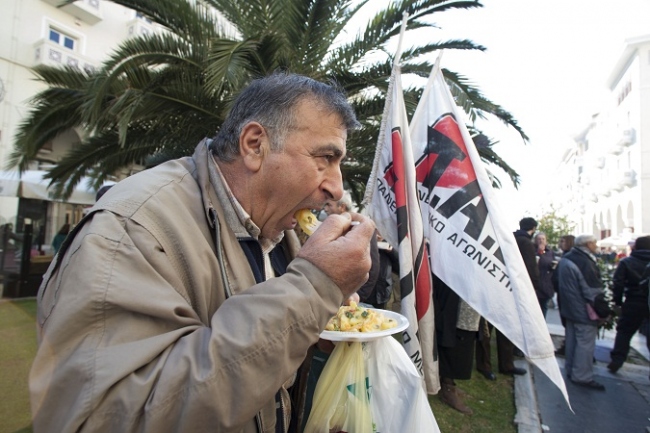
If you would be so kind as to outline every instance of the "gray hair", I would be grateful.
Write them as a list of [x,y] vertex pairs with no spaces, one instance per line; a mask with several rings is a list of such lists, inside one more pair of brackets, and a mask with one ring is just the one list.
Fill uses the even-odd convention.
[[348,212],[352,211],[352,201],[350,193],[348,191],[344,191],[344,192],[341,198],[337,203],[338,205],[347,207],[346,208],[347,213]]
[[239,154],[239,138],[243,127],[250,122],[258,122],[267,129],[271,142],[271,151],[277,151],[282,149],[286,135],[295,125],[295,108],[298,103],[307,99],[312,99],[315,105],[324,111],[336,114],[341,118],[341,125],[350,131],[360,126],[353,110],[341,89],[333,83],[329,85],[301,75],[285,73],[275,73],[271,75],[255,80],[238,95],[229,113],[211,144],[210,149],[215,156],[226,162],[234,161]]
[[581,234],[575,238],[575,241],[574,246],[578,247],[582,246],[586,246],[587,243],[592,242],[597,242],[597,238],[594,235],[590,234]]

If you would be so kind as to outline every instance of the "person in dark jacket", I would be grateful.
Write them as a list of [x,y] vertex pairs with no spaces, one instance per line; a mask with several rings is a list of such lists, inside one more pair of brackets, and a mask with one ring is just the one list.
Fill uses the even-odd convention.
[[[610,372],[615,373],[619,370],[627,358],[632,337],[640,328],[644,322],[650,315],[648,307],[648,285],[646,280],[645,285],[641,283],[650,275],[644,275],[646,268],[650,262],[650,236],[644,236],[636,239],[632,252],[629,256],[620,260],[613,277],[613,302],[622,309],[617,323],[616,334],[614,347],[610,354],[611,362],[607,365]],[[650,339],[646,339],[646,343],[650,351]]]
[[373,265],[378,267],[378,273],[375,284],[370,288],[366,282],[357,292],[361,302],[372,305],[374,308],[385,309],[387,301],[391,298],[393,279],[393,273],[399,273],[399,257],[397,251],[381,237],[378,231],[376,235],[377,241],[378,259],[373,256],[371,246],[371,259],[373,260]]
[[70,230],[70,225],[69,223],[65,223],[60,229],[56,235],[55,236],[52,242],[52,247],[55,255],[57,253],[61,246],[63,242],[66,238]]
[[529,217],[525,217],[519,221],[519,230],[514,232],[515,239],[536,293],[541,293],[540,278],[537,263],[536,247],[532,240],[532,237],[538,225],[537,221],[533,218]]
[[[535,231],[537,224],[536,220],[528,217],[519,221],[520,229],[514,233],[520,251],[532,280],[538,282],[533,284],[539,301],[545,316],[547,303],[554,293],[551,280],[552,268],[548,275],[550,294],[543,294],[537,290],[540,280],[537,260],[537,246],[531,241],[531,237]],[[491,357],[491,340],[493,325],[482,318],[480,325],[480,330],[475,344],[476,358],[476,368],[487,380],[496,380],[496,376],[492,370]],[[521,352],[506,336],[496,329],[496,338],[499,373],[511,375],[521,375],[526,374],[526,370],[514,366],[514,355],[523,356]],[[543,238],[542,250],[549,250],[544,262],[546,266],[546,258],[550,258],[549,268],[553,266],[552,261],[554,260],[552,251],[546,245],[546,234],[540,233]]]
[[474,411],[466,405],[463,394],[456,386],[456,380],[470,380],[471,376],[474,354],[474,343],[479,326],[480,315],[464,301],[446,284],[433,273],[433,278],[436,337],[439,365],[440,384],[441,388],[438,394],[441,401],[456,410],[470,416]]
[[[598,320],[589,316],[587,304],[596,310],[598,306],[598,299],[604,298],[603,285],[595,255],[597,248],[595,235],[585,234],[576,238],[574,248],[562,257],[556,270],[559,282],[560,312],[566,323],[566,347],[565,370],[567,376],[574,384],[596,390],[605,390],[605,386],[593,379],[593,359],[598,328]],[[598,314],[602,317],[606,317],[607,313]]]
[[[537,265],[536,248],[532,238],[538,224],[534,218],[526,217],[519,220],[519,230],[514,232],[515,239],[534,289],[536,293],[541,293],[540,287],[539,270]],[[514,367],[505,371],[500,371],[501,373],[508,374],[521,375],[526,374],[526,369],[518,368]],[[525,356],[519,348],[516,348],[510,341],[511,351],[505,349],[503,349],[504,355],[511,352],[513,356]],[[514,365],[509,355],[500,365]]]
[[[537,221],[527,216],[520,221],[520,229],[514,233],[521,254],[524,259],[525,264],[535,288],[536,293],[545,316],[547,303],[554,293],[550,277],[553,271],[548,275],[549,283],[549,294],[543,294],[538,289],[540,282],[537,258],[537,246],[530,240],[537,226]],[[476,368],[487,380],[496,380],[496,376],[492,370],[491,357],[491,340],[493,325],[482,319],[476,345]],[[526,370],[514,366],[514,355],[523,356],[521,352],[506,336],[496,329],[496,338],[499,373],[510,375],[526,375]],[[546,248],[549,255],[543,257],[550,257],[550,263],[554,260],[552,251],[546,245],[546,236],[541,232],[544,241],[542,249]]]
[[552,277],[555,266],[557,264],[553,251],[548,247],[547,242],[546,234],[542,232],[538,232],[534,237],[534,241],[536,248],[537,263],[540,277],[539,291],[536,290],[536,295],[543,313],[544,317],[546,317],[548,306],[548,302],[553,298],[555,291],[553,286]]
[[[561,257],[568,253],[573,247],[575,242],[575,235],[563,235],[559,241],[559,247],[561,251]],[[557,308],[560,309],[559,283],[557,276],[557,270],[552,275],[551,279],[554,289],[557,294]],[[563,340],[561,345],[555,352],[556,355],[564,356],[566,347]],[[563,327],[566,327],[565,320],[563,317],[560,317],[561,321]]]

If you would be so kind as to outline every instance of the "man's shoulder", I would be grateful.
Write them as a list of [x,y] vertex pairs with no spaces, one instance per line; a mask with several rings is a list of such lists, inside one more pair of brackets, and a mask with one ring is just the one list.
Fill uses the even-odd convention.
[[619,260],[618,263],[617,267],[620,267],[625,266],[631,263],[637,262],[641,261],[639,259],[631,256],[627,256],[629,257],[625,257]]
[[634,250],[636,251],[632,251],[631,255],[623,259],[620,260],[622,261],[626,260],[629,261],[633,261],[637,262],[650,263],[650,250]]
[[534,251],[535,249],[535,245],[532,240],[528,237],[524,235],[516,235],[515,238],[517,244],[520,250],[526,250],[526,251],[530,250]]
[[558,264],[558,266],[563,267],[577,268],[577,266],[573,260],[565,255],[560,260]]
[[[168,207],[187,206],[190,191],[198,190],[198,185],[193,176],[193,164],[190,158],[183,158],[179,160],[169,161],[153,168],[135,174],[117,183],[111,190],[111,194],[104,197],[95,207],[111,211],[126,216],[131,215],[146,207],[160,205]],[[192,198],[193,205],[195,206],[194,198]]]

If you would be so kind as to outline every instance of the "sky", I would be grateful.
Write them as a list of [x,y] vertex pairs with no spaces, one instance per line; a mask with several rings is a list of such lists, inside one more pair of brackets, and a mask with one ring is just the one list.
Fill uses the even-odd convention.
[[514,230],[522,216],[542,216],[547,210],[541,204],[549,193],[547,186],[566,149],[574,144],[573,137],[588,126],[591,116],[599,111],[607,94],[606,81],[624,50],[626,39],[650,34],[650,0],[618,0],[614,2],[602,0],[549,0],[542,2],[518,0],[482,0],[483,8],[438,13],[434,21],[441,28],[432,33],[437,40],[468,39],[487,48],[486,52],[446,50],[442,58],[442,66],[466,76],[484,95],[510,112],[531,140],[526,145],[514,129],[505,127],[497,120],[483,126],[491,137],[499,141],[494,150],[522,176],[519,190],[514,189],[505,174],[498,174],[505,187],[498,193],[500,205]]

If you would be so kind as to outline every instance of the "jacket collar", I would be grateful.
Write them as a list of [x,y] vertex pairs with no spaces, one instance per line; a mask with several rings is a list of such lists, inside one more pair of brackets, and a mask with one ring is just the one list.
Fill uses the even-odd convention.
[[633,250],[629,256],[634,257],[638,259],[646,261],[650,261],[650,250]]
[[[259,228],[241,206],[232,193],[209,149],[212,139],[206,138],[199,143],[193,156],[197,169],[198,180],[202,190],[203,202],[206,213],[209,217],[210,208],[215,208],[214,203],[219,203],[226,222],[238,239],[252,238],[261,243],[264,251],[271,251],[283,238],[283,234],[272,240],[268,240],[261,237]],[[212,190],[216,196],[216,201],[210,198]]]
[[514,235],[515,237],[519,236],[523,236],[529,239],[532,239],[532,232],[530,235],[527,231],[520,229],[516,231],[515,230]]
[[587,247],[583,246],[577,246],[573,248],[577,251],[577,252],[585,255],[589,257],[593,262],[597,263],[597,259],[595,255]]

